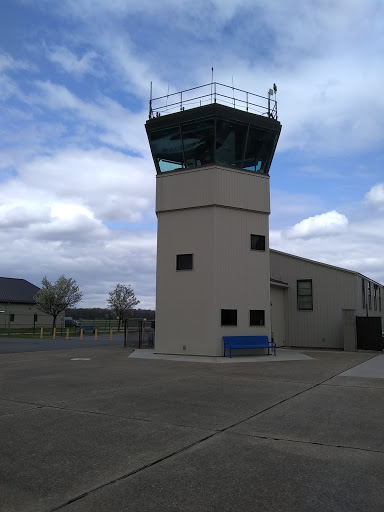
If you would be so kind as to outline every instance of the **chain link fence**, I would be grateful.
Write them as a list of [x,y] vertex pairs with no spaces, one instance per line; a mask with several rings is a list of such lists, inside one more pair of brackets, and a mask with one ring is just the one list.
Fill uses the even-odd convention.
[[17,313],[17,314],[0,315],[0,337],[29,338],[69,338],[74,339],[84,337],[93,337],[97,340],[108,339],[120,342],[126,346],[135,347],[153,347],[155,335],[155,322],[141,318],[131,318],[126,321],[120,321],[117,319],[105,318],[107,319],[85,318],[76,319],[72,318],[59,317],[56,322],[56,329],[54,333],[52,328],[53,318],[47,315]]

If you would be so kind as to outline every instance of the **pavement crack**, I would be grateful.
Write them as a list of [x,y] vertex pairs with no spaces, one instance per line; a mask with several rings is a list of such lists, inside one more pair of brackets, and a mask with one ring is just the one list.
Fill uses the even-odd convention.
[[80,494],[77,496],[56,507],[49,509],[49,512],[54,512],[58,510],[62,509],[70,504],[80,500],[94,493],[95,492],[128,478],[142,471],[158,464],[198,445],[213,437],[217,436],[221,432],[215,432],[208,435],[198,441],[189,444],[183,447],[178,450],[139,467],[110,481],[95,487],[84,493]]
[[288,442],[299,444],[303,444],[310,445],[320,446],[332,448],[337,448],[364,452],[373,453],[383,454],[384,452],[383,450],[378,450],[359,447],[343,445],[339,444],[330,444],[317,441],[310,441],[295,439],[270,436],[254,434],[248,434],[240,432],[229,433],[232,435],[237,435],[245,437],[261,439],[273,441]]
[[[165,456],[159,458],[147,464],[141,466],[108,482],[106,482],[72,498],[64,503],[49,510],[49,512],[55,512],[65,507],[70,504],[80,500],[100,490],[130,477],[167,460],[222,434],[239,425],[296,397],[314,389],[324,384],[339,374],[337,373],[319,382],[284,399],[258,412],[240,420],[226,427],[212,433],[193,443],[191,443]],[[343,372],[356,366],[356,363],[347,369],[343,369]],[[283,439],[271,438],[277,441],[284,441]],[[323,445],[320,443],[308,443],[312,444]],[[370,451],[365,449],[359,449],[362,451]],[[302,441],[291,441],[299,443]],[[340,447],[346,449],[349,447]],[[96,413],[100,415],[104,413]],[[233,433],[234,435],[238,435],[237,433]],[[258,437],[264,438],[261,436],[255,436]],[[267,436],[265,439],[269,439]],[[328,446],[324,444],[323,446]]]

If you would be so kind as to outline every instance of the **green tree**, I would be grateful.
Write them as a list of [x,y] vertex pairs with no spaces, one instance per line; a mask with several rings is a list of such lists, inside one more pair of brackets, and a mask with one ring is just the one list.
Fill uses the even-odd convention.
[[55,329],[57,316],[67,308],[75,305],[82,299],[83,295],[78,286],[75,280],[71,278],[67,278],[62,274],[53,285],[45,276],[42,280],[42,286],[35,296],[36,305],[39,310],[53,317],[53,322],[52,329]]
[[132,288],[130,285],[126,286],[121,284],[117,284],[116,288],[111,292],[109,292],[109,296],[107,300],[108,306],[119,320],[118,325],[118,331],[120,331],[120,325],[122,320],[127,320],[131,316],[133,307],[140,303],[140,302],[136,297]]

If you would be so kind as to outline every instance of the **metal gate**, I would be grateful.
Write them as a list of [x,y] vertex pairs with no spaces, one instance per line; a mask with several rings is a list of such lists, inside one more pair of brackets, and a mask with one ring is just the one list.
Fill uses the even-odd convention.
[[381,351],[384,347],[382,335],[382,328],[381,317],[356,317],[357,348],[363,350],[376,350]]

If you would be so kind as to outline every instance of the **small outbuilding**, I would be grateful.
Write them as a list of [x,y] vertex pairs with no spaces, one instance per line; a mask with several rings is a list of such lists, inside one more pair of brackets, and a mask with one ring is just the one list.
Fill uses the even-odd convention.
[[341,268],[270,249],[271,295],[271,334],[278,346],[330,348],[349,350],[366,349],[379,350],[383,348],[382,330],[383,312],[383,285],[359,273]]
[[[52,327],[52,317],[44,313],[37,309],[36,304],[35,297],[40,288],[24,279],[0,277],[0,331],[5,331],[17,328]],[[58,317],[57,322],[58,327],[64,320],[64,313]]]

